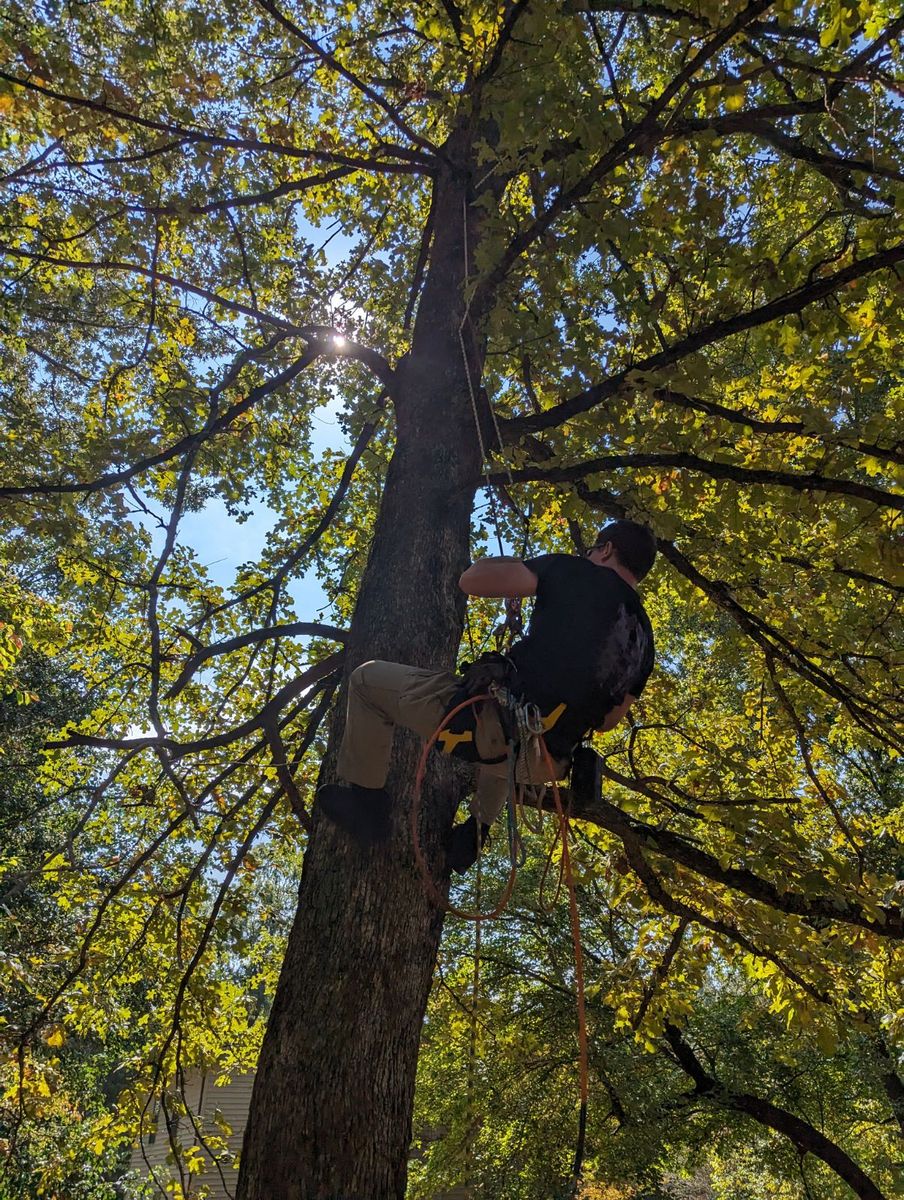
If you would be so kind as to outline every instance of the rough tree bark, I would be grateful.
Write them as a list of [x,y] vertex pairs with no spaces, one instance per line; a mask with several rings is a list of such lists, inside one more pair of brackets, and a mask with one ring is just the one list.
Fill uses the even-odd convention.
[[[442,916],[428,900],[414,861],[408,826],[413,776],[421,744],[412,736],[399,734],[388,786],[396,799],[392,836],[386,847],[363,853],[314,813],[314,825],[303,868],[298,908],[259,1061],[238,1184],[238,1200],[387,1200],[404,1196],[419,1038],[442,927]],[[409,354],[399,366],[391,396],[395,411],[397,437],[348,643],[347,670],[372,657],[445,668],[454,662],[463,622],[464,600],[456,581],[469,560],[469,526],[479,455],[458,331],[461,319],[465,258],[463,237],[470,137],[462,130],[446,144],[447,167],[435,183],[436,233]],[[426,847],[434,859],[455,807],[452,778],[442,764],[435,766],[424,797]],[[342,725],[341,703],[330,741],[334,751]],[[472,251],[478,224],[471,208],[468,235]]]

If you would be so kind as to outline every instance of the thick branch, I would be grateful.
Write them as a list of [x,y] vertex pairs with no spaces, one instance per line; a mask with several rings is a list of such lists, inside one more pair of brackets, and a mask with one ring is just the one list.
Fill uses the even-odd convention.
[[643,885],[650,899],[664,911],[691,923],[696,923],[746,950],[752,957],[764,959],[773,963],[804,992],[820,1003],[827,1003],[828,997],[811,984],[787,962],[767,947],[756,945],[737,926],[727,921],[708,915],[669,893],[645,857],[641,840],[632,834],[623,836],[622,841],[628,863]]
[[[582,804],[572,797],[572,817],[589,821],[614,834],[622,841],[638,840],[648,850],[687,868],[697,875],[740,893],[775,910],[808,919],[816,918],[853,925],[896,940],[904,939],[904,915],[898,906],[870,905],[871,917],[858,902],[839,896],[809,896],[783,889],[743,867],[723,867],[717,858],[668,830],[654,828],[631,818],[605,798]],[[544,800],[544,807],[552,807],[552,800]]]
[[852,158],[819,150],[809,145],[801,138],[786,133],[755,114],[741,112],[704,118],[685,119],[675,122],[670,129],[677,135],[710,131],[723,135],[742,132],[765,141],[788,156],[808,163],[853,188],[853,181],[845,178],[851,170],[895,182],[904,181],[904,172],[869,159]]
[[673,365],[696,351],[734,335],[765,325],[782,317],[798,313],[849,284],[881,270],[889,269],[904,260],[904,244],[898,244],[847,266],[746,312],[714,321],[689,334],[674,345],[630,365],[596,385],[551,407],[541,414],[532,414],[500,422],[507,441],[511,441],[520,434],[556,427],[579,414],[588,411],[615,394],[627,383],[633,372],[640,374],[652,373]]
[[743,467],[736,464],[712,461],[690,453],[615,454],[561,467],[533,467],[516,470],[497,478],[490,475],[490,482],[501,482],[506,479],[516,482],[541,481],[552,483],[585,479],[589,476],[626,468],[664,467],[696,471],[716,479],[725,479],[746,485],[762,484],[785,487],[804,492],[816,491],[850,495],[884,507],[904,509],[904,497],[861,483],[822,475],[818,472],[793,472]]
[[808,1122],[769,1101],[750,1093],[734,1091],[708,1073],[677,1027],[671,1024],[666,1026],[665,1035],[679,1065],[695,1083],[694,1094],[709,1099],[718,1105],[744,1113],[762,1125],[789,1138],[801,1154],[809,1153],[820,1159],[837,1175],[847,1183],[861,1200],[885,1200],[883,1193],[845,1151]]

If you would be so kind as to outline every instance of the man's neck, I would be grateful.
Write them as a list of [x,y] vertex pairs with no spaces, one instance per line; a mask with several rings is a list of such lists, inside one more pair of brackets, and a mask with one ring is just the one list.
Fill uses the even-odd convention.
[[632,573],[619,563],[615,562],[605,562],[596,565],[614,572],[628,584],[633,590],[637,590],[638,582],[636,578]]

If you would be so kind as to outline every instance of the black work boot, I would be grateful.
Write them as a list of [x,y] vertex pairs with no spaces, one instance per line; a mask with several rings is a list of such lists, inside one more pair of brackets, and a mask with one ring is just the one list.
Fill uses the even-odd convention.
[[486,824],[478,824],[476,819],[472,814],[464,822],[453,827],[447,843],[447,861],[450,867],[459,874],[465,874],[474,864],[489,835],[490,826]]
[[355,784],[342,785],[337,783],[330,783],[319,788],[316,794],[319,806],[324,815],[345,832],[360,846],[369,847],[386,840],[390,832],[390,813],[391,799],[383,788],[369,788]]

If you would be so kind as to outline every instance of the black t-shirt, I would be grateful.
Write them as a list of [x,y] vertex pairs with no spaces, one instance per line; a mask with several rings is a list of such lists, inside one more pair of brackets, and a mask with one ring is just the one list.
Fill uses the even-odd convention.
[[538,578],[536,598],[527,636],[513,646],[509,656],[516,665],[525,696],[537,704],[545,715],[563,701],[567,708],[546,737],[553,752],[566,753],[589,731],[601,725],[607,713],[622,703],[627,694],[639,696],[653,668],[654,648],[652,627],[635,590],[611,569],[572,555],[552,554],[527,560],[525,564]]

